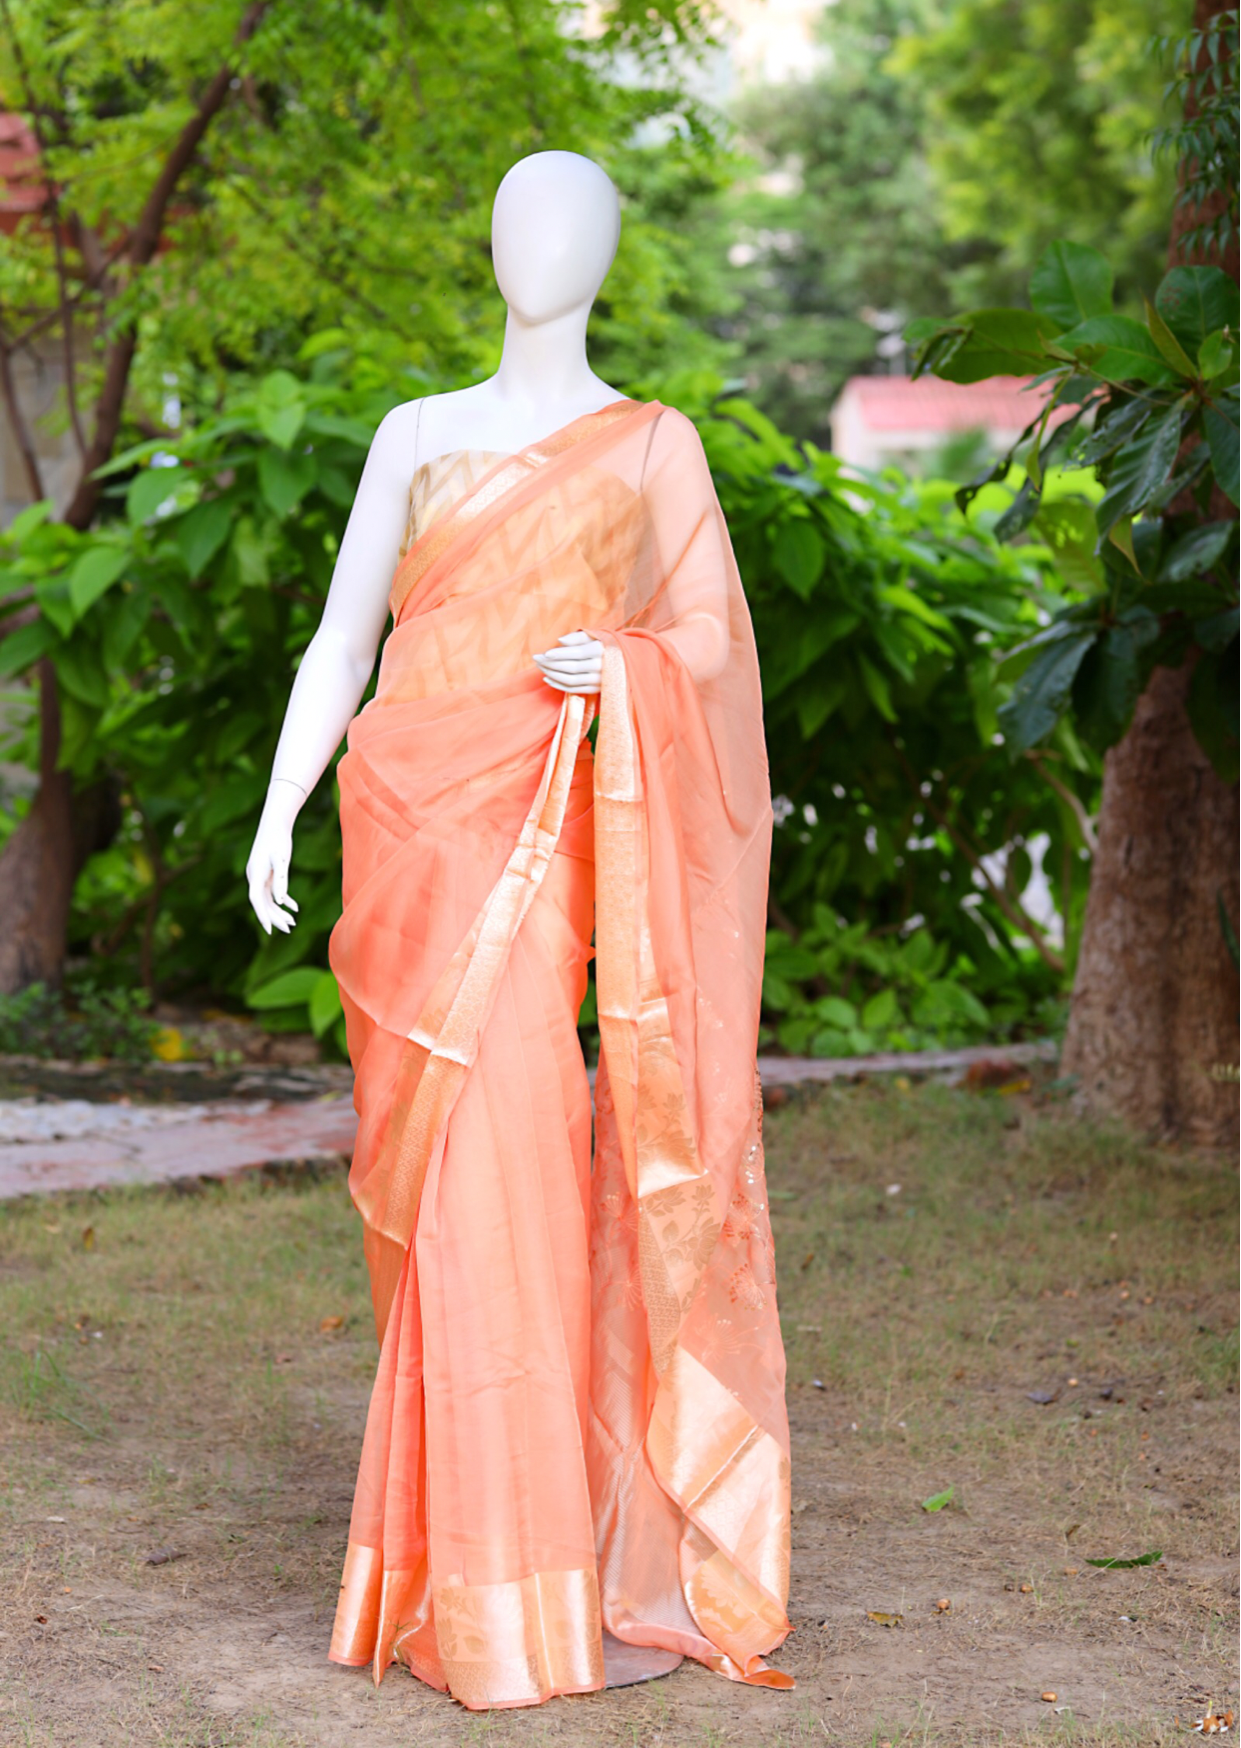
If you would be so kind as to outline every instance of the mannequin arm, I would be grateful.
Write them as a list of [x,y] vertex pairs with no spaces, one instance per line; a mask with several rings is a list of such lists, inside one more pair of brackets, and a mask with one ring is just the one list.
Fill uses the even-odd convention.
[[388,594],[408,513],[410,407],[401,407],[383,421],[373,441],[341,544],[321,622],[298,668],[277,748],[267,797],[246,868],[250,902],[264,930],[289,931],[297,905],[287,896],[293,826],[300,808],[327,767],[357,709],[370,676],[388,612]]

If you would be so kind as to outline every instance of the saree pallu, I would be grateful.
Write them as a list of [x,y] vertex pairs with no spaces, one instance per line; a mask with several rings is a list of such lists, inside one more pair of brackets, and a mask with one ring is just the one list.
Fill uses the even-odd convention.
[[[489,467],[401,558],[376,696],[354,721],[340,771],[345,906],[330,947],[345,1010],[360,1126],[349,1186],[361,1215],[380,1345],[330,1657],[382,1673],[395,1660],[472,1708],[516,1706],[604,1686],[603,1635],[696,1658],[734,1680],[791,1686],[764,1658],[788,1633],[789,1441],[755,1062],[772,818],[757,665],[748,611],[701,445],[690,421],[661,405],[620,401]],[[553,692],[531,662],[562,633],[582,628],[605,644],[598,700]],[[594,951],[601,1044],[593,1119],[576,1024]]]

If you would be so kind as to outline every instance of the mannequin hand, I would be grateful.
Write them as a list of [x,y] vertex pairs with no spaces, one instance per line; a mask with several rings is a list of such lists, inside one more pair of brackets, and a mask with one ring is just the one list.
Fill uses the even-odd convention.
[[270,786],[259,825],[246,867],[250,903],[265,932],[270,936],[273,927],[285,934],[294,926],[297,905],[288,894],[288,876],[291,857],[293,824],[306,797],[299,786],[290,781],[274,779]]
[[549,686],[567,693],[592,694],[600,690],[602,675],[603,645],[584,631],[577,630],[558,637],[557,647],[532,657]]

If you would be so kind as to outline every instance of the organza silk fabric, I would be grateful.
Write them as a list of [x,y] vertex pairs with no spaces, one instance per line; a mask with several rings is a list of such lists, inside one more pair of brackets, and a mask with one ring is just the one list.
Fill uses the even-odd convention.
[[[792,1685],[763,1659],[788,1633],[789,1443],[755,1062],[771,821],[758,672],[748,610],[700,441],[690,421],[657,403],[619,402],[486,469],[401,557],[376,696],[354,721],[340,769],[345,905],[330,950],[345,1009],[360,1125],[349,1186],[361,1214],[380,1346],[330,1656],[382,1673],[395,1660],[472,1708],[515,1706],[604,1686],[602,1634],[691,1656],[741,1682]],[[531,657],[579,627],[605,644],[595,752],[587,736],[596,704],[548,688]],[[594,1121],[576,1028],[594,932],[601,1045]]]

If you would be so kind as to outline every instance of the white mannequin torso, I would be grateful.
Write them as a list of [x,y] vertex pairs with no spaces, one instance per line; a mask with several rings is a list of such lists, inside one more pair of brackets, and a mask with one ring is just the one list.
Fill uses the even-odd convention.
[[[251,903],[265,931],[291,929],[297,905],[287,896],[293,824],[302,804],[325,770],[355,712],[371,674],[388,614],[388,594],[409,515],[411,480],[416,467],[464,450],[510,455],[623,397],[590,370],[584,345],[589,311],[614,257],[619,231],[619,203],[614,187],[600,167],[574,153],[547,152],[522,160],[504,177],[492,213],[493,266],[508,312],[501,364],[492,378],[464,389],[405,403],[386,415],[373,440],[339,552],[321,623],[298,669],[273,765],[272,781],[246,869]],[[602,648],[580,630],[535,659],[547,683],[562,691],[594,692],[600,683]]]

